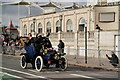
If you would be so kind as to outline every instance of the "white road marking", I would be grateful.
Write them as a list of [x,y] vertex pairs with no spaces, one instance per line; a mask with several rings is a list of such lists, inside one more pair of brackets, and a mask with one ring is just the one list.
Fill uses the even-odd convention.
[[[17,78],[21,79],[25,79],[24,78],[17,76],[10,74],[2,72],[0,72],[2,74],[4,75],[2,76],[6,75]],[[27,80],[26,78],[25,80]]]
[[38,76],[33,74],[28,73],[16,70],[3,67],[0,67],[2,69],[3,69],[15,72],[27,75],[32,76],[38,78],[42,78],[46,79],[46,78],[42,76]]
[[24,79],[21,77],[17,76],[6,73],[3,73],[3,74],[13,77],[21,79]]
[[71,74],[69,75],[80,77],[91,79],[100,80],[102,79],[96,79],[96,78],[83,75],[75,74]]

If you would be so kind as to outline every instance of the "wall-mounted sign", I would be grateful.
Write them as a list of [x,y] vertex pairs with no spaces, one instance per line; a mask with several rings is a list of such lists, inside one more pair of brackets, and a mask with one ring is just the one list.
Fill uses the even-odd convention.
[[108,12],[104,13],[100,13],[99,16],[99,21],[102,22],[114,22],[115,20],[115,12]]

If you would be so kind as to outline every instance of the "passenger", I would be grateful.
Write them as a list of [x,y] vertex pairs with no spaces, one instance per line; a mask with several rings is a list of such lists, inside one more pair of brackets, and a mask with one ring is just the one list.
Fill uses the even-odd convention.
[[33,70],[34,68],[35,70],[35,58],[36,52],[34,47],[29,44],[25,42],[25,44],[24,49],[25,49],[27,54],[29,55],[26,55],[30,58]]
[[29,58],[34,58],[34,57],[36,53],[35,48],[30,46],[29,44],[25,42],[25,44],[24,49],[25,49],[27,54],[31,57]]
[[49,39],[50,33],[47,33],[45,37],[42,37],[42,39],[43,43],[42,41],[44,49],[51,48],[52,48],[52,45]]
[[50,38],[45,38],[45,40],[44,44],[45,42],[44,47],[47,48],[52,48],[52,45],[49,39]]
[[29,33],[28,36],[28,44],[32,46],[34,46],[34,38],[33,38],[31,33]]
[[28,41],[26,42],[25,43],[24,49],[26,50],[26,53],[28,53],[32,59],[35,55],[36,53],[34,46],[34,38],[33,38],[31,33],[29,33],[28,36]]
[[27,55],[28,53],[28,58],[29,56],[30,60],[33,60],[31,62],[33,70],[35,68],[35,64],[34,60],[35,62],[36,51],[34,45],[34,38],[33,38],[31,33],[29,33],[28,36],[28,40],[29,41],[25,42],[24,50],[25,48]]
[[35,45],[34,45],[36,50],[36,54],[39,55],[39,53],[42,55],[40,51],[42,48],[42,35],[38,34],[37,33],[35,40]]
[[48,39],[50,35],[50,33],[47,33],[46,36]]

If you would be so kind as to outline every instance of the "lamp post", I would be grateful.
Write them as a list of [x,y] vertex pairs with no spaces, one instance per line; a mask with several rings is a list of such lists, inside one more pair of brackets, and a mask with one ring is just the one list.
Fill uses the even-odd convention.
[[60,34],[60,39],[61,41],[61,37],[62,25],[62,19],[63,15],[60,15],[60,30],[59,28]]
[[62,15],[60,15],[60,31],[62,31]]
[[99,66],[101,66],[101,62],[100,57],[101,56],[100,53],[100,29],[98,29],[98,54],[99,62]]
[[35,36],[35,25],[36,19],[34,17],[33,22],[34,26],[33,27],[33,32]]
[[87,65],[87,24],[85,22],[84,26],[85,30],[85,62]]

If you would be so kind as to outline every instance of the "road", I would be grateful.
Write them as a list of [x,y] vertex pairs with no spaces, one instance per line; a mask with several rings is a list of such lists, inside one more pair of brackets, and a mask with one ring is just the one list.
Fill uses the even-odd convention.
[[19,60],[20,58],[19,57],[7,56],[3,55],[5,56],[2,56],[2,67],[0,67],[0,70],[1,68],[4,75],[5,76],[11,76],[8,78],[3,77],[4,79],[2,80],[17,80],[15,79],[20,80],[118,80],[118,72],[111,71],[107,71],[94,69],[88,68],[84,68],[77,66],[69,65],[69,66],[66,71],[60,71],[57,69],[53,67],[49,68],[50,69],[45,69],[45,68],[41,71],[43,72],[38,72],[30,67],[32,66],[30,65],[29,64],[27,69],[23,69],[20,67]]

